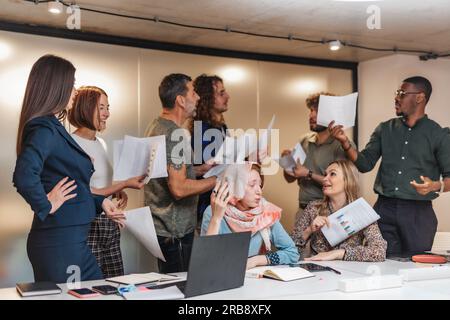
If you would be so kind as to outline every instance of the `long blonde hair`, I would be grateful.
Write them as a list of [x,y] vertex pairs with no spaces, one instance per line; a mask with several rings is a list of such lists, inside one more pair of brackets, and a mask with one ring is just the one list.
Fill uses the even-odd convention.
[[[337,160],[330,163],[328,167],[335,163],[343,172],[344,186],[344,190],[346,197],[346,205],[356,200],[360,197],[359,174],[357,169],[355,165],[349,160]],[[319,215],[324,216],[328,216],[328,211],[330,200],[328,196],[324,196],[324,200],[322,202],[320,206]]]

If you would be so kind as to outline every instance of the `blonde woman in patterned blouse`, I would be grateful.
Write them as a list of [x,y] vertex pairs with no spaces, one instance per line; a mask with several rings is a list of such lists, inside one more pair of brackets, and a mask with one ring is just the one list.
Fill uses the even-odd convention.
[[329,226],[329,215],[359,198],[358,172],[353,163],[347,160],[338,160],[330,164],[326,170],[323,187],[324,199],[310,202],[304,211],[302,215],[298,216],[296,222],[292,237],[297,246],[303,250],[310,239],[311,252],[314,256],[304,259],[312,261],[342,260],[351,261],[362,261],[373,262],[385,260],[387,246],[386,242],[382,237],[377,223],[375,222],[338,245],[334,247],[330,246],[320,229],[325,225]]

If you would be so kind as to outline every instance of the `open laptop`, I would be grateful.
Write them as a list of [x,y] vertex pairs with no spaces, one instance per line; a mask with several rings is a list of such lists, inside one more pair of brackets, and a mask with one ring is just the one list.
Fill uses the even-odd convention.
[[188,269],[187,280],[181,282],[155,285],[151,285],[147,287],[153,289],[166,287],[176,285],[184,294],[186,298],[204,294],[236,288],[242,286],[244,282],[246,269],[251,232],[241,232],[216,235],[195,237],[194,240]]

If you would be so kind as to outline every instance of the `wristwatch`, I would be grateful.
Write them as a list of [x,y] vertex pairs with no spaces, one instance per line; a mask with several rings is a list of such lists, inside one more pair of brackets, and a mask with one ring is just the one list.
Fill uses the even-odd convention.
[[309,169],[309,171],[306,177],[308,180],[312,180],[312,176],[313,174],[312,170]]

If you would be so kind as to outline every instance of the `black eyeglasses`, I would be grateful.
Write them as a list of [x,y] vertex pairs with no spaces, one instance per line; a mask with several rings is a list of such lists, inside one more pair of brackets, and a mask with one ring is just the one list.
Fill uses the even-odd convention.
[[410,94],[419,94],[423,92],[409,92],[402,90],[396,90],[395,95],[399,97],[401,100],[405,95]]

